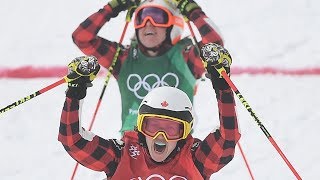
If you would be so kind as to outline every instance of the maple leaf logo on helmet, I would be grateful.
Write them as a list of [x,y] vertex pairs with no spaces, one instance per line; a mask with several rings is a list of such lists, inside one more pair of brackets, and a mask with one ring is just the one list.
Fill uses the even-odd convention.
[[163,101],[161,104],[162,107],[167,107],[169,104],[168,105],[167,101]]

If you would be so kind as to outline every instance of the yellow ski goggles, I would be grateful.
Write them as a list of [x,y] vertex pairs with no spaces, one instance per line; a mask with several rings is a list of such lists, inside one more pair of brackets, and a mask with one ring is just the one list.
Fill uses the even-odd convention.
[[167,142],[168,141],[177,141],[186,138],[190,132],[192,128],[192,124],[193,122],[192,120],[189,124],[187,121],[181,119],[163,115],[151,114],[139,114],[138,117],[137,123],[137,127],[138,131],[145,135],[155,139],[160,135],[163,135]]

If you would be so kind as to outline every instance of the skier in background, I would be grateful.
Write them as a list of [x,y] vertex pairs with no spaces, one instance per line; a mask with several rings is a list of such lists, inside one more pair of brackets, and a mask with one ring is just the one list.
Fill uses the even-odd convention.
[[[70,155],[74,159],[84,166],[96,171],[104,171],[109,179],[149,179],[153,178],[168,179],[178,178],[183,179],[209,179],[212,174],[218,171],[231,161],[234,156],[236,144],[240,137],[235,109],[234,95],[231,89],[225,81],[209,62],[207,67],[218,104],[220,127],[212,132],[202,141],[193,137],[190,133],[193,127],[195,121],[192,104],[186,93],[176,88],[167,86],[155,88],[144,97],[138,109],[137,124],[137,128],[133,131],[126,131],[121,140],[111,139],[104,139],[85,130],[81,126],[80,115],[81,101],[86,95],[87,87],[90,87],[92,82],[100,68],[96,58],[92,56],[88,57],[78,57],[69,64],[68,87],[65,101],[61,117],[58,140],[62,143],[65,149]],[[228,59],[224,65],[227,72],[230,70],[231,58],[227,51],[220,46],[227,55]]]
[[[137,113],[140,102],[151,89],[161,86],[169,86],[176,87],[184,91],[193,103],[193,97],[196,85],[196,80],[202,77],[205,71],[196,47],[192,43],[190,38],[181,38],[184,27],[184,21],[183,16],[193,22],[198,29],[202,37],[202,43],[214,42],[218,44],[223,45],[222,39],[213,26],[211,20],[207,17],[198,4],[191,0],[176,0],[172,1],[164,0],[145,0],[141,4],[139,0],[111,0],[107,5],[87,18],[72,34],[74,43],[87,55],[92,55],[98,58],[99,64],[106,68],[110,67],[119,46],[121,49],[112,72],[118,83],[121,97],[122,111],[121,117],[122,123],[121,132],[133,129],[136,124]],[[135,40],[132,40],[130,46],[126,46],[108,40],[98,35],[100,29],[112,18],[117,17],[120,12],[133,7],[137,7],[134,16]]]

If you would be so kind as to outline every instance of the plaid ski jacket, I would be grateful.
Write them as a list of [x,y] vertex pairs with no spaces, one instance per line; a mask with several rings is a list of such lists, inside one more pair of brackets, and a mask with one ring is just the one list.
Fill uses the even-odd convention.
[[[117,47],[120,46],[121,48],[117,61],[113,69],[113,75],[117,80],[122,64],[127,58],[131,47],[125,47],[121,44],[114,42],[108,40],[98,35],[98,33],[103,26],[113,17],[118,16],[112,9],[109,5],[105,5],[102,9],[88,17],[86,20],[81,23],[77,29],[73,32],[72,37],[74,42],[84,54],[89,55],[93,55],[98,58],[99,64],[106,68],[111,66]],[[197,9],[192,12],[190,19],[198,29],[203,41],[199,43],[203,43],[214,42],[223,45],[223,40],[214,28],[214,24],[205,14],[201,9]],[[200,78],[205,71],[201,60],[194,46],[189,51],[183,52],[184,58],[190,69],[196,79]]]
[[[123,157],[123,153],[124,142],[120,140],[110,139],[105,139],[83,129],[79,120],[79,100],[66,98],[61,117],[58,139],[62,144],[71,157],[84,166],[93,170],[105,172],[108,177],[112,177]],[[220,127],[211,133],[202,141],[195,138],[187,139],[193,141],[193,145],[190,151],[195,166],[204,179],[209,179],[211,175],[219,170],[231,161],[234,156],[236,144],[240,137],[235,108],[234,96],[231,89],[225,90],[217,90],[216,95],[219,113]]]

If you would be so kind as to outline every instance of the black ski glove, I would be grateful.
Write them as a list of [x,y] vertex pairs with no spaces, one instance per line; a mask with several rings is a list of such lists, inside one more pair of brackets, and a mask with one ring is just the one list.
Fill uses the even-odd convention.
[[81,100],[82,99],[86,96],[86,93],[87,87],[92,87],[92,83],[91,83],[95,78],[100,69],[100,65],[98,63],[97,59],[93,56],[82,56],[74,59],[70,62],[68,66],[69,70],[68,74],[65,78],[68,83],[68,88],[66,92],[66,96],[70,98]]
[[140,0],[113,0],[109,1],[108,5],[110,5],[113,10],[113,12],[117,15],[122,11],[134,9],[139,6],[140,2]]
[[221,45],[214,43],[208,43],[201,47],[201,57],[204,63],[205,67],[207,71],[207,77],[211,79],[214,88],[217,89],[224,90],[228,88],[229,88],[229,86],[220,73],[221,73],[222,70],[225,70],[228,75],[230,76],[230,68],[232,61],[231,55],[229,54],[228,50],[221,46]]
[[193,10],[197,9],[201,9],[199,5],[193,0],[172,0],[173,2],[180,11],[182,15],[183,15],[189,19],[190,19],[190,16]]

